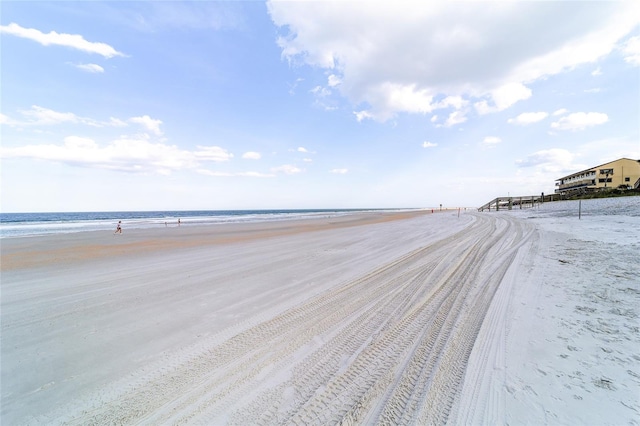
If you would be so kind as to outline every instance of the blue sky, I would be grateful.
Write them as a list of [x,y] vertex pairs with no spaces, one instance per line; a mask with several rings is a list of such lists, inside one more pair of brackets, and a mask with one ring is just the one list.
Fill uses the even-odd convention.
[[640,2],[543,1],[537,2],[324,2],[320,1],[170,2],[34,2],[2,1],[0,18],[1,56],[1,207],[4,212],[196,209],[353,208],[478,206],[497,196],[551,193],[560,176],[622,157],[640,158]]

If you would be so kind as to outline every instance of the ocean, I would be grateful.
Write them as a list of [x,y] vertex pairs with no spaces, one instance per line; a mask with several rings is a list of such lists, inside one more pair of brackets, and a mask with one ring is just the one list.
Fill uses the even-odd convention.
[[288,210],[233,210],[157,211],[111,212],[73,212],[51,213],[0,213],[0,238],[37,236],[49,234],[107,230],[115,230],[118,221],[122,221],[123,229],[149,228],[171,226],[178,226],[178,218],[182,226],[205,225],[246,222],[257,222],[318,217],[318,216],[329,217],[368,211],[392,211],[397,209],[322,209]]

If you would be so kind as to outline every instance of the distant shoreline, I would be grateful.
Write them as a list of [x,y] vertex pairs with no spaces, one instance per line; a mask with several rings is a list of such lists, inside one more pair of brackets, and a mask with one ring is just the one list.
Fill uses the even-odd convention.
[[180,219],[180,226],[206,225],[232,223],[244,223],[277,221],[295,219],[321,217],[330,217],[355,214],[366,212],[390,212],[415,211],[420,209],[399,209],[276,209],[254,210],[199,210],[133,211],[93,212],[59,212],[37,213],[0,213],[0,238],[25,237],[64,233],[73,233],[91,231],[104,231],[114,229],[117,222],[122,220],[122,226],[128,229],[139,229],[177,226]]
[[431,214],[431,210],[412,210],[414,211],[355,212],[343,215],[304,217],[290,217],[286,219],[269,221],[233,222],[213,224],[209,223],[201,223],[178,227],[175,223],[171,228],[163,226],[127,229],[127,224],[123,223],[123,234],[113,235],[112,229],[67,233],[57,233],[31,236],[27,238],[4,238],[0,250],[2,261],[0,267],[2,271],[42,266],[56,262],[73,263],[117,256],[137,256],[148,253],[250,241],[278,236],[298,234],[324,230],[342,228],[393,221],[411,218],[425,214]]

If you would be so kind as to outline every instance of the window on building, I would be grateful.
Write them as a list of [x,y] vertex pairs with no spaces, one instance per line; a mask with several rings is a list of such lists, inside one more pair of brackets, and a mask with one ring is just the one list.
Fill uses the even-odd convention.
[[607,174],[612,175],[613,173],[613,169],[601,169],[600,172],[600,174],[605,174],[605,175]]
[[625,177],[624,181],[626,182],[630,182],[630,177]]

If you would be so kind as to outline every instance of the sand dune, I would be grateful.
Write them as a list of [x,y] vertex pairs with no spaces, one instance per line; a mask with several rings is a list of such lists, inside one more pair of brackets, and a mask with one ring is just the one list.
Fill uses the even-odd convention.
[[[581,261],[580,244],[520,213],[430,212],[391,214],[376,213],[330,219],[221,227],[147,230],[117,235],[89,234],[2,241],[2,423],[13,424],[444,424],[565,423],[575,418],[589,424],[588,410],[618,410],[607,417],[612,423],[638,423],[640,376],[633,348],[639,343],[637,318],[640,289],[637,264],[628,266],[618,282],[627,299],[618,304],[621,293],[601,289],[610,302],[586,303],[583,296],[564,292],[593,278],[588,272],[569,269]],[[578,352],[594,344],[598,358],[580,359]],[[587,320],[580,316],[595,308],[599,315]],[[582,371],[581,389],[571,371]],[[629,245],[620,244],[616,255],[628,253]],[[611,323],[622,312],[628,323]],[[610,283],[598,280],[597,288]]]

